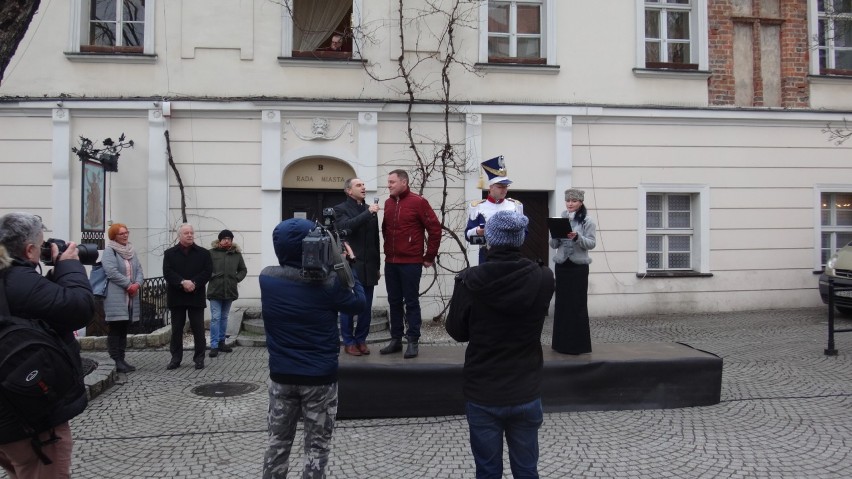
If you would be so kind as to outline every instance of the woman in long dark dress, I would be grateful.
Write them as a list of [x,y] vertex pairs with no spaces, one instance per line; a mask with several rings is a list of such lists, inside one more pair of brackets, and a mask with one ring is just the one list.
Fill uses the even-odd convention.
[[558,250],[555,257],[555,306],[552,344],[552,348],[559,352],[569,354],[581,354],[591,352],[591,342],[587,302],[589,267],[591,260],[588,251],[596,246],[596,224],[588,214],[584,202],[584,191],[572,188],[565,191],[566,210],[561,217],[570,219],[572,232],[567,234],[566,238],[550,239],[550,247]]

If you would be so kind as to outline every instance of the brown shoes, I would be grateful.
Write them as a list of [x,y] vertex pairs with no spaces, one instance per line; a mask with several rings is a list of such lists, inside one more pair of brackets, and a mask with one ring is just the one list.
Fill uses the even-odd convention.
[[370,351],[366,344],[367,343],[358,343],[357,346],[358,349],[362,355],[369,355]]
[[344,347],[344,351],[348,354],[355,356],[361,356],[362,354],[358,346],[356,345],[347,345],[345,346]]

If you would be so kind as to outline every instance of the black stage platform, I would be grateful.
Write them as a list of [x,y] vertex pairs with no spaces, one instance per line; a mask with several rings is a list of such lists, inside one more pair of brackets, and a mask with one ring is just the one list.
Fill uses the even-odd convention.
[[[545,412],[601,410],[654,409],[714,405],[720,401],[722,373],[722,358],[680,343],[604,343],[593,345],[593,353],[574,356],[557,353],[544,345],[544,370],[542,397]],[[378,350],[382,345],[375,345],[369,356],[353,357],[342,352],[340,357],[338,418],[424,417],[464,414],[464,399],[462,395],[462,369],[465,347],[420,345],[420,357],[405,360],[401,353],[382,356]]]

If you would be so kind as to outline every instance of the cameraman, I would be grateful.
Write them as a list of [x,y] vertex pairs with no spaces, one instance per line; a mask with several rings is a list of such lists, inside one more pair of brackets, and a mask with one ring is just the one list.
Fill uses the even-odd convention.
[[[41,319],[53,328],[77,353],[76,358],[79,362],[79,347],[73,333],[90,322],[95,312],[95,304],[90,284],[84,268],[78,258],[76,243],[69,243],[67,249],[60,255],[56,244],[49,244],[54,267],[45,278],[35,269],[39,264],[45,229],[39,217],[28,213],[8,213],[0,219],[0,275],[4,276],[6,297],[11,315],[26,319]],[[82,395],[56,409],[46,422],[35,429],[41,431],[39,437],[43,443],[57,437],[57,441],[42,446],[41,450],[53,463],[49,465],[43,464],[36,455],[34,448],[15,416],[5,407],[0,408],[0,464],[10,476],[21,479],[47,477],[70,478],[72,443],[72,437],[68,421],[82,412],[87,404],[85,389]]]
[[362,285],[356,280],[353,289],[345,288],[337,274],[331,274],[325,279],[311,279],[302,274],[303,241],[315,224],[305,219],[292,218],[280,223],[273,231],[273,246],[280,265],[264,267],[259,277],[263,321],[265,328],[270,367],[268,423],[269,440],[263,466],[263,479],[286,478],[289,467],[289,457],[299,417],[304,417],[304,477],[324,477],[337,408],[337,379],[339,344],[337,321],[338,313],[356,314],[363,310],[365,302]]
[[355,356],[368,355],[370,351],[366,344],[371,321],[372,302],[374,286],[378,284],[380,273],[379,230],[377,215],[379,204],[365,205],[366,186],[364,182],[356,177],[345,181],[344,186],[348,199],[334,207],[338,231],[347,231],[345,239],[355,254],[352,267],[364,288],[366,301],[364,309],[355,316],[343,312],[340,316],[340,328],[346,354]]

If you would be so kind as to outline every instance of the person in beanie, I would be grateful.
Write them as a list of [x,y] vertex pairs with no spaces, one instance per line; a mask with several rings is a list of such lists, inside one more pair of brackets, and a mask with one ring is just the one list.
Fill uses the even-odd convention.
[[213,273],[207,287],[207,298],[210,304],[211,315],[210,332],[210,350],[209,357],[214,358],[221,352],[229,353],[233,351],[231,347],[226,344],[227,323],[231,306],[234,300],[238,299],[238,284],[247,276],[247,269],[239,246],[233,242],[234,235],[230,230],[224,229],[219,234],[217,240],[212,242],[210,252],[213,264]]
[[567,234],[566,238],[551,238],[549,242],[551,248],[558,249],[555,258],[556,290],[552,344],[552,349],[564,354],[580,354],[592,352],[587,301],[589,266],[591,259],[588,252],[596,246],[596,224],[588,214],[584,202],[584,191],[572,188],[565,191],[566,210],[561,216],[570,220],[572,232]]
[[314,223],[304,219],[291,218],[280,223],[273,231],[273,246],[280,265],[264,267],[259,276],[262,312],[268,350],[270,374],[268,384],[269,403],[268,414],[268,447],[264,456],[262,479],[286,479],[289,468],[289,457],[300,416],[304,425],[304,467],[301,478],[322,478],[328,460],[338,401],[337,381],[339,348],[338,313],[357,314],[363,310],[365,303],[364,289],[357,279],[352,289],[345,287],[334,273],[323,280],[311,279],[302,275],[302,241],[314,227]]
[[538,431],[543,421],[541,390],[543,356],[540,338],[554,288],[554,274],[547,266],[522,257],[520,251],[528,221],[522,214],[511,211],[498,211],[486,222],[487,263],[466,269],[457,275],[446,323],[446,330],[455,341],[468,342],[463,371],[463,391],[472,452],[476,467],[476,478],[501,478],[503,469],[502,456],[504,435],[507,443],[511,470],[514,477],[537,477],[538,447]]

